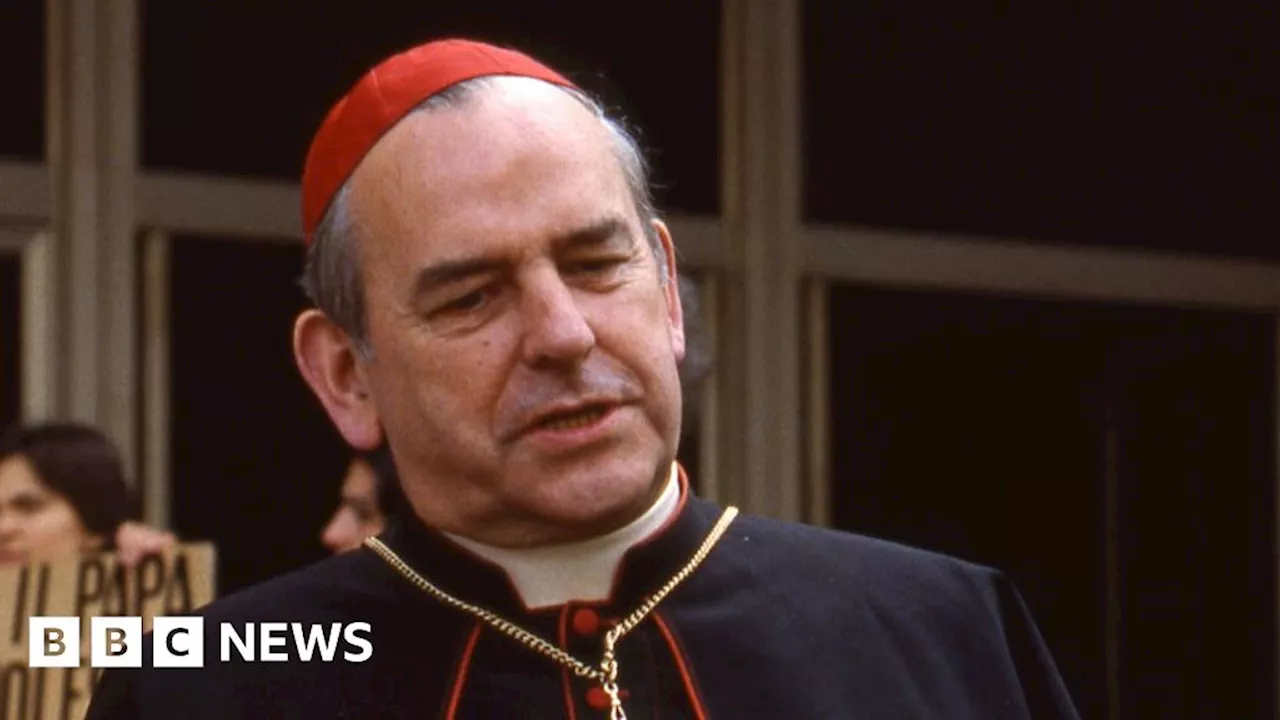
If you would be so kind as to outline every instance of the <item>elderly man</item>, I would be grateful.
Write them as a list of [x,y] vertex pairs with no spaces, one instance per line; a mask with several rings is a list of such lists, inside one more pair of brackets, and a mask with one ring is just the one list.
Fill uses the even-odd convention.
[[[359,449],[389,444],[416,521],[400,524],[361,548],[215,603],[205,610],[207,660],[202,670],[107,670],[90,718],[815,718],[1073,718],[1076,712],[1011,582],[996,571],[858,536],[746,516],[693,496],[676,456],[682,405],[678,368],[686,347],[673,240],[651,205],[643,159],[631,137],[560,74],[519,53],[469,41],[440,41],[391,57],[366,75],[329,114],[312,144],[303,177],[304,228],[310,245],[306,284],[318,307],[299,316],[293,341],[299,369],[346,440]],[[217,662],[215,625],[267,620],[297,623],[371,623],[372,654],[361,662],[297,662],[257,664]]]

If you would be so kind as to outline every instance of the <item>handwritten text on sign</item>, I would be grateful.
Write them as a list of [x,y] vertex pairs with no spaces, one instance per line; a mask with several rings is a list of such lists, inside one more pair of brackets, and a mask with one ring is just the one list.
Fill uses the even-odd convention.
[[[214,596],[216,554],[211,543],[187,544],[160,555],[145,558],[135,569],[127,570],[117,563],[114,555],[104,554],[53,563],[0,569],[0,676],[0,720],[80,720],[87,711],[89,696],[102,670],[87,666],[72,668],[28,668],[28,617],[33,616],[77,616],[88,627],[93,616],[142,616],[144,629],[149,631],[154,615],[184,615],[210,602]],[[87,658],[90,638],[87,632],[80,638]]]

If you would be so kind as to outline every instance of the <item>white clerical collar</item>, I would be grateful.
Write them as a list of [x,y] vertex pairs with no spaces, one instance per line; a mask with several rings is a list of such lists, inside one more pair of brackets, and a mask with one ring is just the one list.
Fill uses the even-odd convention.
[[573,601],[605,601],[610,596],[616,569],[624,553],[662,527],[679,507],[680,484],[677,466],[673,463],[666,485],[660,497],[649,510],[628,525],[601,537],[558,546],[523,549],[509,549],[490,546],[448,533],[449,538],[485,559],[502,567],[530,610],[560,605]]

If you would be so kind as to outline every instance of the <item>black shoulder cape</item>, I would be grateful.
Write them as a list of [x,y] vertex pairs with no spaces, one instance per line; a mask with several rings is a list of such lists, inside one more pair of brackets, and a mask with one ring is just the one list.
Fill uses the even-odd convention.
[[[621,693],[628,718],[811,719],[1059,720],[1078,716],[1031,617],[1011,582],[996,570],[857,535],[743,515],[736,520],[702,565],[619,644]],[[163,720],[444,718],[606,718],[605,696],[597,686],[414,586],[367,547],[218,600],[200,611],[205,620],[205,665],[201,669],[152,668],[149,637],[141,669],[107,670],[96,690],[87,720]],[[391,528],[382,539],[418,572],[447,592],[506,618],[594,666],[600,659],[603,633],[683,567],[718,519],[722,508],[685,492],[680,509],[665,528],[627,553],[615,578],[612,597],[601,603],[578,603],[532,612],[524,607],[505,573],[424,526],[410,523]],[[365,662],[343,662],[341,644],[333,661],[301,662],[291,640],[286,662],[245,662],[234,652],[231,662],[220,662],[220,623],[369,623],[372,654]]]

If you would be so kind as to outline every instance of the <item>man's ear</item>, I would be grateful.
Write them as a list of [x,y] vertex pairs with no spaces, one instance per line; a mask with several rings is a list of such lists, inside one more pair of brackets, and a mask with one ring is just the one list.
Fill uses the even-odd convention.
[[295,324],[293,342],[295,360],[301,373],[346,441],[356,448],[370,451],[382,442],[382,432],[365,371],[358,358],[351,338],[318,309],[308,309],[300,315]]
[[667,280],[664,289],[667,301],[670,338],[677,363],[682,362],[686,352],[686,340],[684,326],[683,309],[680,294],[680,285],[673,241],[668,228],[661,220],[655,218],[652,223],[655,232],[660,241],[662,253],[658,261],[665,264],[666,276]]

